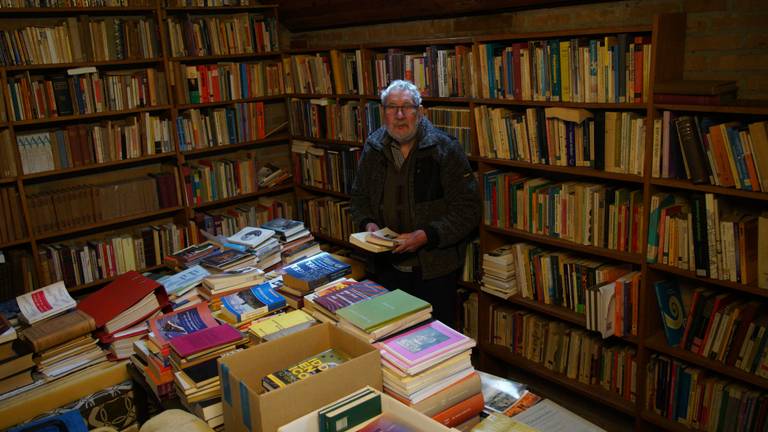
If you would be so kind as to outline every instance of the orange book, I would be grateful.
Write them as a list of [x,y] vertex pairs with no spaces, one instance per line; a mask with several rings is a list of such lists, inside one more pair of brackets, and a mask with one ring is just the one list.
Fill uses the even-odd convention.
[[733,187],[735,184],[734,178],[725,148],[725,142],[721,131],[716,125],[709,128],[709,140],[719,175],[720,185],[724,187]]
[[476,416],[481,412],[484,406],[484,401],[482,393],[478,393],[433,416],[433,419],[448,427],[455,427]]

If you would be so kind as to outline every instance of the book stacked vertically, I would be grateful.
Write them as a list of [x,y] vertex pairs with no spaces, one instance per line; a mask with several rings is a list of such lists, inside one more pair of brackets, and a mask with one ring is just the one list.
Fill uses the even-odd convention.
[[427,320],[431,317],[432,308],[430,304],[401,290],[394,290],[336,310],[336,314],[339,318],[339,327],[368,342],[376,341]]
[[127,359],[132,352],[134,342],[146,336],[149,331],[146,321],[169,307],[169,301],[164,287],[159,283],[134,271],[130,271],[119,276],[106,286],[82,300],[78,305],[78,310],[82,311],[93,317],[97,330],[96,335],[101,343],[108,345],[109,356],[110,360],[116,360]]
[[227,238],[228,242],[245,247],[256,258],[256,262],[255,266],[265,271],[280,262],[280,245],[275,232],[269,228],[247,226],[239,231],[235,234]]
[[381,353],[384,391],[399,400],[449,427],[455,427],[477,416],[483,409],[484,403],[479,377],[471,363],[471,348],[475,346],[474,340],[452,329],[439,321],[430,321],[376,343]]
[[276,233],[281,247],[281,260],[284,265],[290,264],[304,258],[312,256],[320,252],[319,243],[314,238],[302,221],[283,218],[275,218],[261,225],[262,228],[270,229]]

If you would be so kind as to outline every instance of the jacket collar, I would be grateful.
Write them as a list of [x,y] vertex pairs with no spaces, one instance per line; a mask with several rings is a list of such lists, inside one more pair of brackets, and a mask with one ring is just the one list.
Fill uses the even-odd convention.
[[[435,137],[436,135],[432,133],[435,128],[425,116],[422,116],[418,123],[416,137],[417,149],[424,149],[436,145]],[[384,147],[384,146],[393,140],[383,125],[382,127],[370,134],[368,142],[374,150],[381,151]]]

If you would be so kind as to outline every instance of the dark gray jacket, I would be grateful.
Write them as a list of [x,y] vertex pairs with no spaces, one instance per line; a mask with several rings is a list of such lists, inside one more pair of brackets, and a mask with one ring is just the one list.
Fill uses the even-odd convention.
[[[462,148],[456,139],[433,126],[425,117],[418,124],[417,144],[408,157],[415,158],[408,182],[412,219],[417,229],[424,229],[429,242],[417,252],[422,270],[423,279],[430,279],[444,275],[460,267],[463,263],[466,236],[479,224],[481,212],[480,198],[477,189],[477,182]],[[360,230],[364,230],[367,223],[374,222],[381,226],[382,220],[379,208],[382,200],[387,161],[384,140],[391,139],[383,126],[369,136],[363,149],[351,195],[351,213],[354,225]]]

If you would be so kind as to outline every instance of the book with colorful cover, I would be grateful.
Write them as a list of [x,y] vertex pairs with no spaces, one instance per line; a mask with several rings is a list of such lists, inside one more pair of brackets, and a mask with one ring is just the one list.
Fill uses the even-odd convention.
[[666,280],[654,283],[654,286],[664,329],[668,344],[673,347],[677,347],[679,345],[684,333],[685,321],[685,313],[680,288],[675,280]]
[[351,273],[351,265],[338,260],[327,252],[323,252],[292,264],[284,268],[283,280],[286,286],[300,291],[307,292],[325,284],[333,281]]
[[325,295],[320,295],[314,299],[315,302],[333,314],[339,309],[389,292],[386,288],[375,282],[366,279],[365,281],[357,282],[351,284],[338,290],[332,291]]
[[354,326],[364,331],[369,333],[377,328],[406,316],[431,307],[429,303],[423,300],[409,294],[401,290],[395,290],[354,304],[337,310],[336,313],[341,319],[345,320]]
[[241,291],[222,297],[221,301],[222,305],[222,318],[233,324],[237,324],[245,321],[249,321],[286,306],[286,299],[274,290],[282,285],[281,279],[277,278]]
[[228,268],[241,263],[249,259],[253,260],[254,256],[250,254],[231,249],[227,249],[218,253],[212,254],[202,260],[201,265],[218,270],[225,270]]
[[63,281],[60,281],[52,284],[22,295],[17,296],[16,300],[20,310],[21,320],[28,324],[31,324],[75,308],[76,304],[75,300],[71,297]]
[[256,338],[264,341],[277,339],[281,337],[309,327],[318,322],[310,315],[302,310],[294,310],[286,313],[281,313],[253,322],[249,328],[249,332]]
[[262,224],[261,227],[276,232],[283,241],[295,234],[302,231],[304,228],[304,223],[300,221],[283,218],[276,218]]
[[207,352],[213,349],[227,345],[244,339],[242,333],[227,324],[220,325],[204,328],[198,331],[175,337],[169,340],[170,347],[182,358],[188,358],[197,354]]
[[209,327],[219,326],[219,324],[212,315],[208,307],[208,303],[204,302],[191,307],[179,310],[166,314],[160,316],[149,321],[150,328],[152,332],[151,339],[158,347],[163,348],[167,346],[171,340],[177,337],[193,333]]
[[307,378],[311,376],[339,365],[350,359],[347,354],[334,348],[331,348],[322,352],[307,358],[290,367],[271,373],[262,378],[262,385],[267,390],[271,390],[285,387],[290,384]]
[[235,234],[227,238],[228,241],[236,244],[240,244],[252,248],[256,248],[263,243],[275,236],[275,231],[263,227],[250,227],[250,226],[242,229]]
[[417,365],[449,354],[453,355],[461,351],[465,351],[475,345],[474,340],[456,331],[439,321],[431,321],[405,332],[383,340],[375,344],[379,349],[394,356],[399,362],[409,366]]
[[161,277],[158,281],[160,283],[165,287],[166,293],[170,296],[179,296],[190,290],[202,281],[206,277],[210,275],[209,271],[199,265],[195,265],[176,274]]

